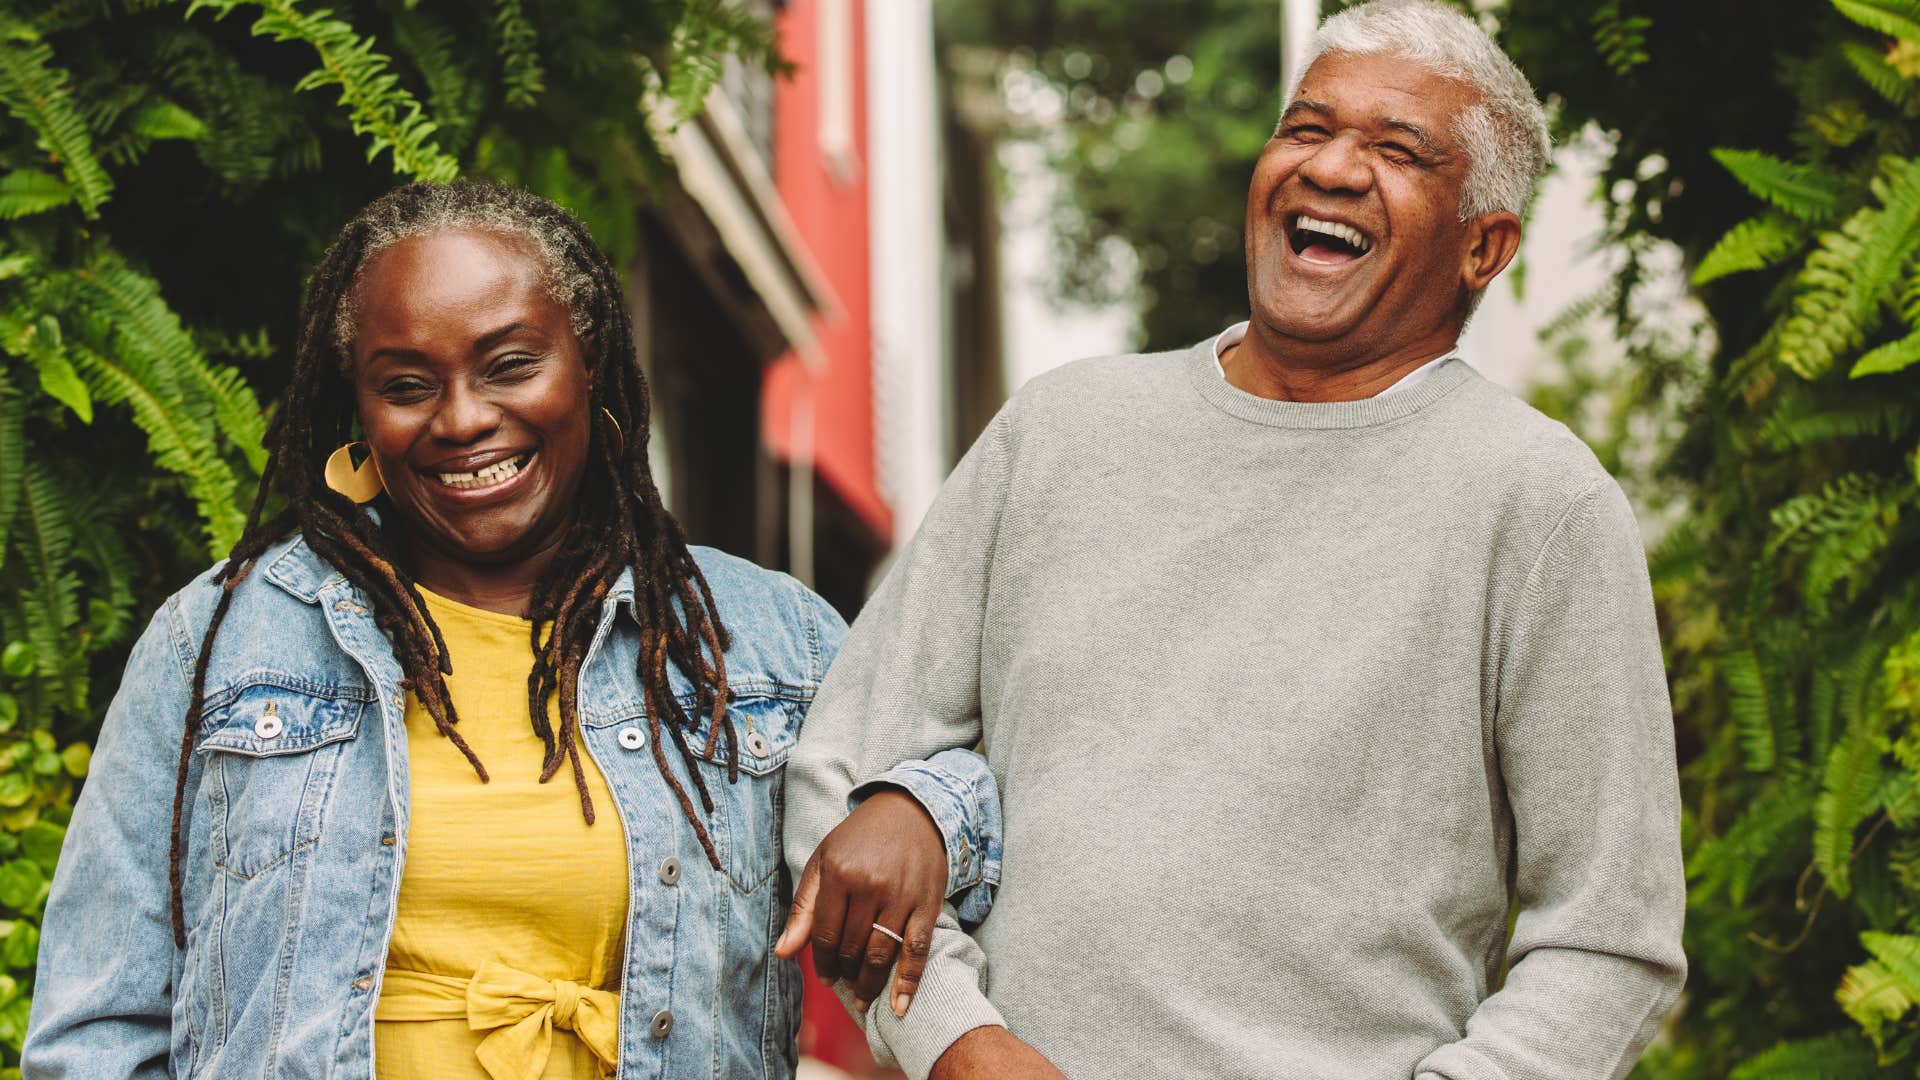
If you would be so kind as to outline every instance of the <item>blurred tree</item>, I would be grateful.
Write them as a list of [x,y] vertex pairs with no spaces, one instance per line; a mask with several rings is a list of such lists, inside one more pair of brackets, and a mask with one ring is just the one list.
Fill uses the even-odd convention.
[[1247,308],[1242,239],[1246,187],[1255,160],[1278,118],[1279,13],[1273,0],[1201,0],[1180,6],[1177,19],[1153,0],[1014,0],[993,4],[940,0],[936,10],[942,40],[950,47],[993,50],[1005,137],[1037,139],[1067,182],[1054,220],[1060,298],[1086,304],[1138,303],[1142,341],[1155,348],[1189,344],[1245,317]]
[[39,915],[90,742],[140,620],[234,541],[264,462],[262,400],[280,392],[303,275],[350,212],[399,181],[481,171],[534,188],[580,213],[622,266],[634,248],[637,210],[664,172],[642,103],[665,100],[690,116],[731,55],[770,60],[771,29],[726,0],[347,0],[329,10],[289,0],[0,0],[0,1027],[0,1080],[14,1076],[29,1006]]

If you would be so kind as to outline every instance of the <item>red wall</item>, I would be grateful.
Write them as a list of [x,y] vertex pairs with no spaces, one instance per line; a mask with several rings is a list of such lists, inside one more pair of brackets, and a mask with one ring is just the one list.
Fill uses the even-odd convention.
[[791,78],[777,82],[774,106],[774,181],[805,245],[830,285],[841,310],[813,318],[813,327],[826,358],[824,370],[809,373],[791,353],[769,368],[764,389],[762,429],[776,455],[791,461],[791,413],[794,402],[810,396],[815,404],[813,443],[816,472],[880,539],[891,538],[891,513],[879,493],[875,467],[871,378],[870,259],[866,146],[864,2],[852,0],[852,83],[854,159],[850,177],[836,177],[819,146],[818,0],[790,0],[777,24],[783,54],[796,68]]

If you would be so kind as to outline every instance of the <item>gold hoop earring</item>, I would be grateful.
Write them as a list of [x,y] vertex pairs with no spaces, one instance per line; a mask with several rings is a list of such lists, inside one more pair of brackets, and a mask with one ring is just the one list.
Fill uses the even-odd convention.
[[611,433],[608,437],[616,460],[624,458],[624,433],[618,422],[608,409],[601,407],[600,412],[606,423],[611,429]]
[[369,503],[383,491],[384,486],[370,451],[365,460],[356,468],[352,463],[351,448],[365,443],[349,443],[340,447],[329,456],[324,467],[324,481],[329,488],[357,504]]

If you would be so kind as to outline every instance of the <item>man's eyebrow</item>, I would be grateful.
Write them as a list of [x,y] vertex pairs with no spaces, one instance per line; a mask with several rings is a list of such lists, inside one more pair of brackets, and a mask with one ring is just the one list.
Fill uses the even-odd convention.
[[1383,127],[1403,133],[1418,144],[1418,148],[1423,155],[1438,157],[1444,156],[1444,152],[1437,142],[1419,125],[1408,121],[1395,118],[1387,118],[1381,122]]
[[1283,125],[1298,113],[1307,112],[1322,116],[1331,116],[1334,111],[1330,104],[1311,99],[1296,99],[1282,112],[1279,123]]

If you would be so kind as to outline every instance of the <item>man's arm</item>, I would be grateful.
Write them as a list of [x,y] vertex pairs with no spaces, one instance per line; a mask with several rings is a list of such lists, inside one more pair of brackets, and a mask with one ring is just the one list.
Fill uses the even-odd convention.
[[[803,734],[788,764],[785,853],[796,881],[823,838],[845,818],[855,789],[883,777],[903,761],[932,758],[943,751],[971,747],[982,737],[979,668],[991,569],[1009,472],[1012,416],[1018,402],[1005,406],[949,478],[918,531],[854,624],[809,712]],[[877,1057],[893,1057],[914,1078],[925,1077],[948,1047],[973,1028],[1004,1024],[985,994],[985,960],[950,912],[941,915],[927,951],[927,966],[907,1016],[896,1017],[883,997],[867,1010],[865,1024]]]
[[1416,1069],[1416,1080],[1594,1080],[1623,1077],[1630,1070],[1685,983],[1686,962],[1680,946],[1685,900],[1672,720],[1642,543],[1630,508],[1615,482],[1604,478],[1577,499],[1548,540],[1525,581],[1500,648],[1494,742],[1512,815],[1517,919],[1512,933],[1507,980],[1469,1018],[1465,1039],[1433,1051]]

